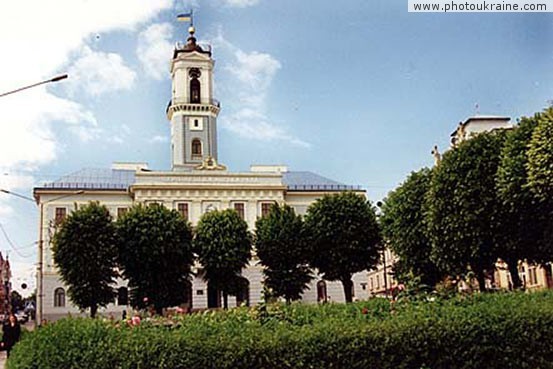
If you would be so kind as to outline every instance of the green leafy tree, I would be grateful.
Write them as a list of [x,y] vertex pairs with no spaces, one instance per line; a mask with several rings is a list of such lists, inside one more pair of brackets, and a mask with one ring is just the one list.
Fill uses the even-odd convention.
[[117,252],[116,245],[115,228],[110,214],[107,208],[97,202],[90,203],[71,213],[62,223],[53,238],[53,255],[62,280],[68,287],[68,295],[72,302],[83,310],[90,308],[90,317],[95,317],[99,306],[104,306],[113,301],[115,296],[114,285],[117,274],[115,269]]
[[431,249],[431,242],[428,236],[425,214],[425,198],[430,186],[432,172],[428,167],[416,172],[412,172],[402,184],[388,195],[383,202],[380,220],[383,235],[390,248],[399,259],[398,263],[394,267],[394,271],[398,279],[406,282],[409,278],[414,276],[420,279],[420,283],[433,287],[439,282],[441,276],[437,267],[430,259]]
[[378,262],[382,247],[379,227],[377,221],[374,207],[363,196],[350,192],[344,192],[337,194],[324,196],[309,206],[305,220],[306,229],[309,235],[311,251],[310,264],[313,268],[317,268],[326,280],[339,280],[343,285],[346,302],[352,302],[352,277],[354,273],[373,268]]
[[308,264],[309,252],[303,229],[303,222],[301,216],[295,214],[294,209],[287,205],[281,206],[274,204],[266,216],[258,219],[256,223],[256,234],[255,243],[257,254],[264,269],[265,278],[264,285],[272,290],[274,296],[283,296],[288,303],[293,300],[300,299],[302,292],[307,289],[312,278]]
[[500,161],[500,154],[505,135],[501,132],[481,133],[463,142],[456,148],[445,153],[439,165],[434,169],[428,194],[428,215],[429,235],[432,242],[431,258],[441,270],[452,275],[465,274],[468,265],[475,274],[481,290],[485,290],[485,272],[493,270],[499,254],[495,242],[494,230],[497,225],[497,197],[495,178]]
[[533,132],[529,146],[527,167],[528,171],[528,186],[536,196],[540,205],[540,213],[545,217],[546,221],[544,225],[543,242],[544,251],[543,256],[550,261],[553,256],[553,108],[552,106],[539,115],[538,124],[536,128]]
[[497,175],[497,188],[499,200],[499,213],[497,217],[500,221],[495,229],[497,238],[497,243],[501,246],[500,257],[507,262],[514,288],[519,288],[521,283],[518,273],[518,261],[526,259],[533,261],[543,261],[544,254],[541,249],[546,218],[542,210],[543,206],[528,186],[528,148],[533,132],[537,126],[540,119],[540,113],[531,118],[522,118],[518,126],[507,134],[504,146],[501,152],[501,160]]
[[119,253],[118,259],[121,267],[123,276],[128,280],[131,304],[135,307],[142,308],[153,306],[157,313],[161,313],[163,308],[182,304],[192,296],[187,296],[185,285],[189,282],[192,264],[194,260],[192,248],[192,230],[187,221],[175,210],[168,209],[162,205],[156,204],[145,206],[140,204],[133,207],[122,217],[117,222],[118,245]]
[[223,292],[224,308],[228,308],[228,295],[236,295],[243,282],[241,275],[242,269],[246,267],[251,257],[252,240],[247,223],[241,219],[237,212],[231,209],[220,211],[212,211],[204,214],[200,220],[195,230],[194,247],[196,253],[204,271],[203,278],[211,287]]
[[10,303],[12,312],[16,312],[23,309],[25,307],[23,298],[19,292],[12,290],[10,293]]
[[532,134],[531,140],[529,145],[527,169],[528,169],[528,184],[532,191],[534,191],[539,198],[549,202],[553,202],[553,107],[547,109],[542,113],[537,116],[538,123]]

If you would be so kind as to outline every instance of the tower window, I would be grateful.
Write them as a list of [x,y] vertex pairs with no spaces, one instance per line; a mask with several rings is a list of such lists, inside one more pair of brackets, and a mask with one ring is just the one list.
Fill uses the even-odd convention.
[[198,79],[196,78],[192,78],[190,82],[190,102],[193,103],[199,103],[201,102],[200,87],[200,83]]
[[192,158],[201,158],[202,154],[202,145],[200,140],[198,139],[194,139],[192,142],[191,151],[192,149]]
[[188,123],[190,130],[196,131],[200,131],[203,130],[203,118],[201,117],[195,116],[193,117],[189,117],[188,119]]

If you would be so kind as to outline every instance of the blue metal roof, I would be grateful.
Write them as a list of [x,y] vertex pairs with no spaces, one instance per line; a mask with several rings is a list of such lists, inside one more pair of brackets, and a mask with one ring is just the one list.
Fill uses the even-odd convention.
[[108,169],[86,168],[62,177],[52,182],[46,184],[41,188],[54,189],[87,189],[110,190],[125,190],[135,182],[135,170],[130,170]]
[[308,171],[291,171],[283,173],[283,181],[289,190],[294,191],[338,191],[361,190],[361,186],[356,186],[348,185],[338,182]]
[[[41,187],[45,189],[83,189],[106,190],[126,190],[130,186],[135,183],[135,170],[106,169],[87,168],[62,177]],[[361,190],[360,186],[353,186],[344,184],[324,177],[309,171],[292,171],[283,173],[283,182],[289,191],[336,191]]]

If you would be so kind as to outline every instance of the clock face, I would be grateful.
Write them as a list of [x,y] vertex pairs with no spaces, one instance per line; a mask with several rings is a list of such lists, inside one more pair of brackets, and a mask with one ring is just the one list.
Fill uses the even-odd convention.
[[190,78],[196,78],[196,79],[200,77],[201,75],[200,69],[198,68],[192,68],[189,70],[189,74]]

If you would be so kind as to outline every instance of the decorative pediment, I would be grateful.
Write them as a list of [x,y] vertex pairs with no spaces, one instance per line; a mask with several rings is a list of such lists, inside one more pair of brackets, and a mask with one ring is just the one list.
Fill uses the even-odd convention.
[[180,52],[178,55],[177,59],[181,60],[196,61],[211,61],[211,57],[207,54],[201,53],[197,51],[192,51],[190,52]]
[[194,168],[196,170],[227,170],[226,166],[217,163],[216,159],[210,156],[206,156],[208,157],[205,157],[202,163]]

